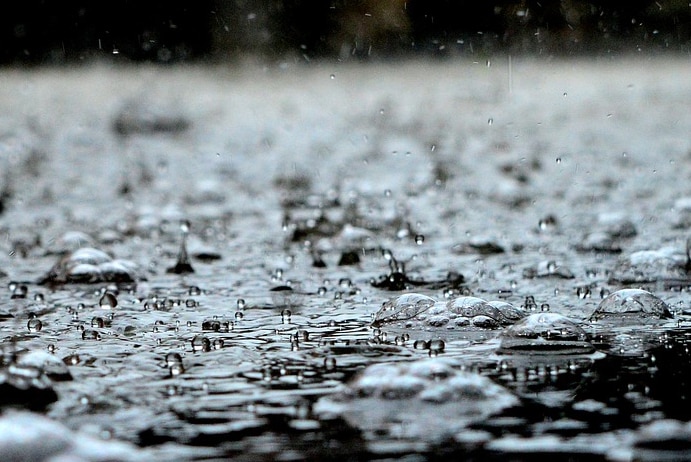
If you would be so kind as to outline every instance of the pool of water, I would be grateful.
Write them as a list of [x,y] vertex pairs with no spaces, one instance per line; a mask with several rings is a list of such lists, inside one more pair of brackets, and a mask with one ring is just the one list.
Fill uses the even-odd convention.
[[557,61],[498,57],[477,62],[414,62],[366,66],[345,65],[210,67],[104,67],[0,71],[0,317],[2,400],[0,455],[9,460],[47,460],[60,454],[90,460],[193,460],[416,459],[521,460],[568,454],[574,460],[680,460],[691,447],[691,332],[689,230],[691,222],[691,115],[691,69],[685,60]]

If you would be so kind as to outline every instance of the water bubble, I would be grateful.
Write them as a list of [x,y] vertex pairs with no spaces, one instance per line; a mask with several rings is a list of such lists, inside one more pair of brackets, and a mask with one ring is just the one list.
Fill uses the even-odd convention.
[[436,303],[434,299],[424,295],[413,293],[408,293],[400,296],[394,299],[384,303],[380,309],[376,314],[372,326],[377,327],[384,324],[395,322],[410,320],[428,310]]
[[39,319],[35,318],[34,319],[30,319],[27,324],[27,329],[31,332],[37,332],[41,331],[42,327],[42,323]]
[[553,215],[548,215],[539,220],[538,225],[538,229],[541,231],[548,231],[552,230],[557,227],[557,218]]
[[205,336],[201,335],[195,335],[191,341],[192,350],[195,352],[207,352],[211,350],[211,343],[209,339]]
[[529,315],[503,331],[500,336],[501,344],[498,354],[548,354],[552,355],[571,354],[588,354],[594,352],[594,347],[587,340],[586,332],[571,320],[559,314],[546,312]]
[[39,280],[39,284],[73,283],[120,282],[134,282],[136,278],[136,265],[132,262],[125,260],[114,260],[104,251],[88,247],[84,247],[76,250],[60,259],[43,278]]
[[413,348],[417,350],[424,350],[429,349],[429,342],[428,342],[424,340],[416,340],[413,345]]
[[440,352],[445,350],[445,343],[443,340],[439,339],[434,339],[429,342],[429,346],[430,350],[435,350]]
[[93,317],[91,320],[91,327],[100,329],[104,328],[105,324],[105,323],[102,317]]
[[673,318],[669,306],[659,298],[647,291],[638,289],[624,289],[611,293],[602,300],[590,319],[592,320],[613,319],[630,319],[639,321],[649,319],[669,319]]
[[82,340],[101,340],[101,334],[96,330],[88,329],[84,329],[82,333]]
[[99,301],[99,307],[106,309],[111,309],[117,307],[118,303],[116,296],[111,292],[105,292]]

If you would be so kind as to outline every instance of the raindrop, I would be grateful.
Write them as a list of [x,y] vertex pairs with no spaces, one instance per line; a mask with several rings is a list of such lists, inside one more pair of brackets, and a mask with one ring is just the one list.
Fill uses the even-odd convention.
[[188,290],[188,294],[191,296],[196,296],[201,295],[202,292],[200,288],[196,286],[191,286]]
[[176,352],[171,352],[166,355],[165,359],[166,365],[167,367],[171,367],[175,365],[182,365],[182,358],[180,354]]
[[102,317],[93,317],[91,320],[91,327],[96,328],[104,328],[105,323]]
[[281,311],[282,321],[284,324],[289,324],[291,321],[292,312],[288,309],[285,309]]
[[116,296],[111,292],[105,292],[99,301],[99,307],[106,309],[110,309],[115,308],[118,304]]
[[[169,366],[169,373],[171,377],[175,377],[180,375],[184,373],[184,367],[181,363],[179,364],[174,364]],[[169,390],[169,394],[171,394],[170,392]],[[176,393],[171,393],[174,394]]]
[[327,291],[326,287],[320,286],[317,290],[317,294],[321,296],[325,295]]
[[335,370],[336,366],[336,359],[331,357],[328,357],[324,359],[324,368],[329,371],[331,371]]
[[42,328],[42,323],[39,319],[35,318],[34,319],[30,319],[27,324],[27,329],[28,327],[29,332],[37,332],[41,330]]
[[241,298],[237,300],[237,308],[240,310],[244,309],[246,305],[246,303],[244,299]]
[[493,125],[493,118],[489,118],[487,122],[489,126]]
[[234,315],[235,319],[238,321],[242,320],[244,318],[244,314],[242,312],[238,311],[236,311]]
[[330,74],[330,79],[333,80],[336,78],[335,74]]
[[425,239],[424,235],[418,234],[415,237],[415,242],[417,245],[421,245],[423,244]]
[[34,296],[34,301],[39,302],[44,302],[45,300],[44,295],[41,293],[36,293]]
[[195,352],[207,352],[211,350],[211,343],[207,337],[202,335],[195,335],[191,341],[192,349]]
[[562,158],[561,157],[557,157],[556,159],[556,163],[559,164],[561,164],[562,160]]
[[212,344],[213,345],[213,349],[216,350],[222,349],[224,346],[224,340],[219,338],[220,339],[215,339]]

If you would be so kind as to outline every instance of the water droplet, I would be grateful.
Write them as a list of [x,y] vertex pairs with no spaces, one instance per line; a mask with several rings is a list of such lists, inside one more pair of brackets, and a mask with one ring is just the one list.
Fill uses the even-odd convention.
[[336,78],[335,74],[330,74],[330,79],[333,80]]
[[118,304],[116,296],[111,292],[105,292],[99,301],[99,307],[106,309],[110,309],[115,308]]
[[193,352],[207,352],[211,350],[211,343],[209,339],[205,336],[201,335],[197,335],[193,337],[191,343]]
[[34,319],[30,319],[27,324],[27,329],[28,327],[29,332],[39,332],[42,328],[42,323],[39,319],[35,318]]
[[559,164],[561,164],[562,160],[562,158],[561,157],[557,157],[556,159],[556,163]]
[[321,296],[325,295],[327,291],[326,287],[320,286],[317,290],[317,294]]
[[489,126],[493,125],[493,118],[489,118],[487,122]]
[[104,328],[105,323],[102,317],[93,317],[91,320],[91,327],[96,328],[100,328],[98,329]]
[[240,310],[244,309],[246,305],[246,303],[244,299],[241,298],[237,300],[237,308]]
[[328,357],[324,359],[324,368],[329,371],[331,371],[335,370],[336,366],[336,359],[332,357]]
[[196,286],[191,286],[188,290],[188,294],[191,296],[196,296],[201,295],[202,292],[200,288]]
[[427,341],[423,340],[416,340],[413,345],[413,348],[417,350],[422,350],[429,349],[429,344]]
[[415,242],[417,245],[421,245],[423,244],[425,239],[424,235],[420,234],[417,234],[415,237]]
[[44,295],[41,293],[36,293],[34,296],[34,301],[39,302],[44,302],[45,300]]
[[191,226],[189,220],[184,219],[182,220],[181,220],[179,224],[181,232],[184,234],[188,234],[190,232]]
[[82,340],[101,340],[101,336],[99,332],[95,330],[89,329],[84,329],[82,333]]
[[235,319],[238,321],[242,320],[244,318],[244,314],[240,311],[236,311],[234,315]]
[[222,349],[224,346],[224,340],[220,338],[216,339],[215,339],[212,344],[213,345],[213,349],[216,350]]
[[289,324],[291,321],[292,312],[288,309],[284,309],[281,313],[282,319],[282,323],[285,324]]

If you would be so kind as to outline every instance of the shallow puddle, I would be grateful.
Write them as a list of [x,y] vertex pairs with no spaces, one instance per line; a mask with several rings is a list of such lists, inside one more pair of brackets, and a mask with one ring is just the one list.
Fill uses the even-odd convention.
[[75,70],[2,71],[0,91],[0,273],[1,403],[0,428],[33,427],[31,446],[1,430],[0,458],[45,460],[58,454],[85,460],[256,460],[448,458],[499,460],[569,454],[572,460],[673,460],[691,446],[689,391],[691,383],[691,267],[687,239],[691,168],[691,77],[684,61],[554,62],[513,59],[504,65],[406,63],[365,67],[326,64],[285,69],[98,67]]

